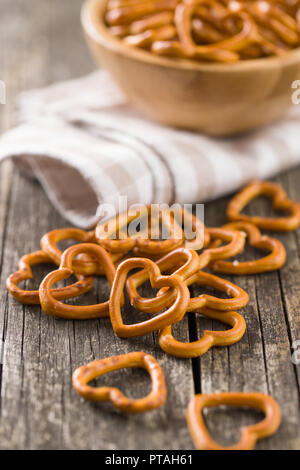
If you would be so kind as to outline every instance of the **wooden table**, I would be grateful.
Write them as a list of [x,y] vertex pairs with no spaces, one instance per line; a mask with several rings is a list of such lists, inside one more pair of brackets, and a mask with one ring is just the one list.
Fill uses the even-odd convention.
[[[292,363],[292,343],[300,338],[299,231],[279,236],[287,248],[288,261],[280,272],[232,279],[250,293],[250,304],[242,311],[247,323],[247,331],[242,341],[228,348],[214,348],[198,360],[181,360],[165,355],[158,346],[156,334],[124,341],[115,336],[107,319],[91,321],[64,321],[48,317],[37,307],[25,307],[6,293],[5,278],[14,270],[21,255],[39,248],[39,240],[45,232],[68,224],[56,213],[38,183],[25,179],[8,163],[0,166],[1,184],[0,208],[1,300],[0,333],[5,342],[5,356],[1,372],[1,407],[0,448],[18,449],[192,449],[193,445],[186,426],[185,409],[193,392],[240,391],[256,391],[269,393],[278,400],[282,409],[283,421],[278,434],[257,444],[259,449],[300,449],[299,388],[300,366]],[[34,0],[0,0],[1,7],[0,50],[0,78],[7,84],[7,104],[0,107],[1,132],[13,125],[13,112],[16,96],[21,90],[45,85],[54,81],[85,74],[94,68],[81,34],[79,19],[81,0],[50,0],[46,1]],[[79,398],[71,387],[71,372],[78,366],[91,360],[135,350],[142,350],[152,353],[158,360],[165,371],[169,395],[167,404],[157,411],[136,416],[125,416],[115,411],[107,404],[92,405]],[[207,416],[209,428],[221,442],[227,443],[238,438],[238,426],[260,420],[260,415],[250,411],[211,410]],[[148,391],[150,383],[145,372],[132,370],[112,374],[109,379],[132,396],[141,396]],[[198,321],[193,314],[174,329],[177,337],[185,340],[198,338],[202,330],[221,327],[209,321]],[[227,198],[205,205],[205,221],[210,227],[225,223],[224,214]],[[300,169],[295,169],[277,179],[292,197],[300,201]],[[101,279],[94,288],[81,302],[90,303],[107,295],[107,284]],[[38,281],[46,270],[36,271]],[[254,210],[264,211],[263,204]],[[142,315],[131,312],[138,319]],[[108,383],[107,376],[101,382]]]

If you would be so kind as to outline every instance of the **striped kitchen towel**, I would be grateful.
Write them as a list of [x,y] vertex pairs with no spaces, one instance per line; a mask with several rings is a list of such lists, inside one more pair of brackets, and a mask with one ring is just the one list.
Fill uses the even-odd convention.
[[234,191],[253,178],[267,178],[300,162],[300,110],[296,105],[283,121],[244,136],[222,139],[216,139],[199,134],[170,128],[148,120],[139,114],[127,103],[126,99],[104,71],[98,71],[86,77],[53,85],[44,89],[26,92],[21,94],[18,113],[19,125],[0,138],[0,160],[11,157],[20,162],[43,186],[53,204],[70,222],[79,227],[92,228],[100,218],[99,208],[105,203],[119,207],[120,196],[127,196],[128,205],[135,203],[202,203]]

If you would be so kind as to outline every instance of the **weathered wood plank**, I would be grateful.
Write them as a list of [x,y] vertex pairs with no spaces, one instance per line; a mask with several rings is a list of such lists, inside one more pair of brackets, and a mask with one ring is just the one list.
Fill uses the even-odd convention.
[[[192,446],[185,424],[185,408],[193,390],[192,374],[189,361],[168,360],[156,345],[157,341],[151,336],[134,341],[118,340],[112,331],[108,320],[79,322],[66,322],[46,317],[38,307],[24,307],[7,295],[5,288],[5,278],[16,266],[18,258],[24,253],[38,248],[40,236],[45,232],[56,227],[65,225],[64,221],[54,212],[41,189],[34,184],[15,174],[13,185],[11,206],[8,211],[7,196],[0,198],[5,211],[1,217],[9,235],[5,240],[5,250],[1,280],[2,317],[6,346],[6,356],[3,371],[0,441],[3,448],[166,448],[182,446],[188,448]],[[5,121],[2,125],[3,130],[12,124],[12,109],[15,96],[19,90],[43,85],[53,81],[83,74],[92,69],[93,65],[80,33],[79,11],[82,1],[64,2],[63,11],[60,1],[42,2],[32,0],[25,2],[5,2],[4,9],[7,19],[15,18],[19,23],[19,35],[8,20],[4,32],[6,48],[1,57],[5,67],[10,107],[6,107]],[[155,355],[162,364],[166,372],[170,399],[164,409],[139,417],[127,417],[112,411],[111,407],[90,405],[79,398],[73,390],[70,379],[74,368],[92,359],[139,349],[144,349]],[[132,393],[132,384],[139,394],[143,394],[147,389],[145,374],[129,373],[120,374],[123,383],[126,376],[129,384],[127,392]],[[92,293],[85,296],[84,302],[94,303],[96,298],[107,295],[107,290],[100,284]],[[181,383],[176,384],[177,373]],[[170,422],[174,424],[175,430],[170,426]]]

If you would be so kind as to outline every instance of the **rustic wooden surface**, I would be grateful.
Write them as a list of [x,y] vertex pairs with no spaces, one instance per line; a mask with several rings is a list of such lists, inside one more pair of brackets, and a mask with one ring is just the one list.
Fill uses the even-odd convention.
[[[193,392],[234,391],[258,391],[272,394],[279,402],[282,409],[283,421],[278,434],[257,444],[259,449],[300,449],[299,387],[300,377],[300,366],[292,363],[292,342],[300,338],[299,231],[279,236],[287,248],[288,257],[286,265],[278,272],[257,276],[231,278],[250,293],[250,304],[242,311],[247,323],[247,330],[243,340],[229,348],[214,348],[198,360],[179,360],[166,355],[158,348],[156,335],[123,341],[114,335],[107,319],[80,322],[60,320],[48,317],[37,307],[24,307],[8,295],[5,288],[5,279],[16,267],[18,258],[25,253],[38,249],[40,237],[48,230],[68,225],[52,207],[38,184],[23,177],[8,163],[0,165],[0,250],[1,268],[0,291],[1,300],[0,321],[0,334],[5,343],[5,355],[0,377],[1,394],[0,447],[6,449],[191,449],[193,445],[186,426],[185,409]],[[45,85],[54,81],[84,74],[94,68],[83,40],[79,20],[80,0],[48,0],[42,2],[38,0],[0,0],[1,12],[0,45],[0,78],[7,84],[7,104],[0,107],[0,126],[1,133],[13,124],[13,112],[16,96],[20,90]],[[92,405],[79,398],[71,387],[71,374],[76,367],[91,360],[135,350],[142,350],[152,353],[158,360],[165,371],[169,395],[167,404],[159,410],[137,416],[125,416],[115,411],[107,404]],[[238,438],[238,427],[261,419],[260,414],[249,411],[219,409],[210,411],[207,415],[208,428],[220,442],[228,443]],[[103,379],[106,384],[113,383],[132,396],[141,396],[147,392],[150,382],[144,372],[134,370],[112,373]],[[186,340],[198,338],[203,329],[221,328],[216,322],[199,320],[193,314],[174,329],[176,337]],[[215,226],[225,222],[224,211],[227,202],[227,198],[205,205],[206,225]],[[299,168],[278,178],[290,195],[300,201]],[[86,304],[107,297],[107,285],[100,279],[93,291],[80,300]],[[37,286],[46,269],[35,270]],[[263,213],[266,208],[260,203],[253,210]]]

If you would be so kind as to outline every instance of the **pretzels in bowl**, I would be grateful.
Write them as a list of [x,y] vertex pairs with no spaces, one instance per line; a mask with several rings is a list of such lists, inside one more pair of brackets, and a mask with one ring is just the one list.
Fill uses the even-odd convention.
[[115,2],[111,0],[107,5],[105,20],[109,30],[112,35],[120,38],[125,44],[146,49],[156,55],[202,61],[208,61],[221,62],[230,64],[240,60],[251,59],[274,55],[282,55],[291,49],[299,47],[300,43],[299,13],[300,7],[297,2],[293,5],[289,2],[283,2],[279,0],[259,0],[231,1],[225,2],[221,0],[166,0],[160,1],[152,0]]

